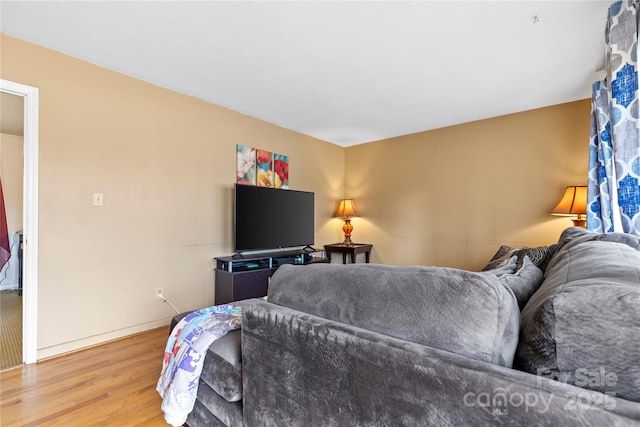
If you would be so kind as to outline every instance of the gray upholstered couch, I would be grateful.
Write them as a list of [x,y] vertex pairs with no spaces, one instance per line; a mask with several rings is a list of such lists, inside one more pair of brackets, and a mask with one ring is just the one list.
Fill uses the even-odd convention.
[[398,267],[368,264],[342,265],[282,266],[273,277],[267,300],[250,300],[244,303],[240,351],[238,331],[213,344],[207,357],[196,404],[187,422],[191,427],[225,425],[270,426],[396,426],[529,425],[552,426],[640,426],[640,238],[621,234],[600,235],[572,227],[564,232],[557,245],[531,252],[501,249],[486,272],[472,272],[436,267]]

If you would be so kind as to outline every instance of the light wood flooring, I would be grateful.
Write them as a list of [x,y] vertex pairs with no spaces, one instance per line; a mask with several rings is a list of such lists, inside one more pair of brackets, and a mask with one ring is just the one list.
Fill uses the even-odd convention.
[[82,427],[89,426],[166,426],[161,409],[161,399],[155,388],[161,369],[164,348],[168,334],[168,326],[62,356],[0,372],[0,426],[48,426]]

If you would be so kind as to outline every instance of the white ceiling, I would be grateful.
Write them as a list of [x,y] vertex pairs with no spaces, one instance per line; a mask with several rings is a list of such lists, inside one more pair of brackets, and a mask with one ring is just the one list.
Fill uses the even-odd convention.
[[1,1],[0,6],[0,30],[4,33],[185,94],[345,147],[362,143],[588,98],[604,62],[604,26],[610,1],[375,1],[277,1],[273,2],[171,1]]

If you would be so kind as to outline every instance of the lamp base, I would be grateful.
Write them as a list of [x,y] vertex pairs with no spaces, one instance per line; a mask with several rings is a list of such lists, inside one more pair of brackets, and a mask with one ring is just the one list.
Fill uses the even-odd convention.
[[351,233],[353,229],[353,227],[350,222],[350,219],[344,219],[345,223],[343,227],[342,227],[344,234],[345,238],[342,244],[345,246],[352,246],[353,244],[351,240]]
[[579,227],[586,228],[586,219],[572,219],[574,226]]

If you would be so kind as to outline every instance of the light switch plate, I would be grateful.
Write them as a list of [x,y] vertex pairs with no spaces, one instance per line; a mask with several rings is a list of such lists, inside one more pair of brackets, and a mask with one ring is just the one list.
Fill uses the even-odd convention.
[[103,206],[103,193],[93,193],[93,206]]

